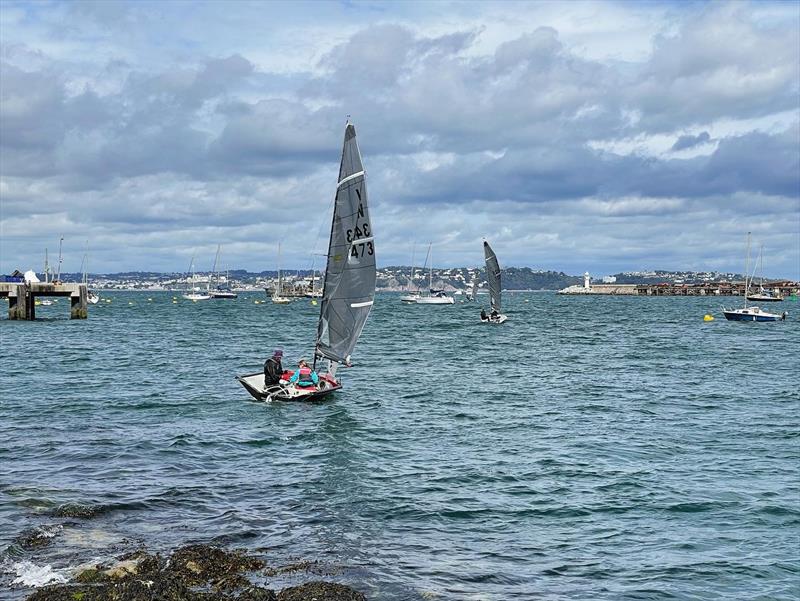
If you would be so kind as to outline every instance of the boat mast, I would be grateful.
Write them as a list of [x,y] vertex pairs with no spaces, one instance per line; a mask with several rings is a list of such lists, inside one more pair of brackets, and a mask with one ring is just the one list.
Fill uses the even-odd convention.
[[281,245],[279,241],[278,246],[278,288],[276,296],[280,298],[282,291],[282,285],[281,262]]
[[414,242],[412,249],[411,275],[411,277],[408,289],[410,291],[412,291],[414,283],[414,275],[415,251],[416,243]]
[[44,267],[45,283],[49,283],[49,269],[48,254],[48,250],[46,247],[45,258]]
[[[217,277],[216,275],[217,273],[217,267],[219,255],[220,254],[221,244],[218,244],[218,247],[216,253],[213,267],[212,272],[213,272],[211,277],[216,281]],[[211,278],[209,278],[209,287],[210,289],[211,282]]]
[[760,246],[760,254],[759,261],[760,265],[759,269],[760,273],[760,283],[759,292],[763,294],[763,280],[764,282],[763,273],[763,252],[764,246],[762,243]]
[[59,246],[59,250],[58,269],[55,280],[53,281],[60,281],[60,275],[62,260],[62,244],[64,239],[63,236],[60,239]]
[[429,244],[429,255],[430,259],[429,270],[429,291],[432,292],[432,244]]
[[747,298],[749,291],[748,279],[749,269],[750,240],[751,233],[747,232],[746,252],[745,263],[745,276],[744,307],[746,310],[747,306]]

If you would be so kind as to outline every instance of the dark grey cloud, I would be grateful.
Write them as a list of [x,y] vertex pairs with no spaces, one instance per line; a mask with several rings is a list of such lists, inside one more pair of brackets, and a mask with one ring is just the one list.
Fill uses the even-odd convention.
[[678,151],[688,149],[709,142],[711,138],[708,132],[704,131],[697,135],[683,135],[678,138],[671,148],[672,151]]

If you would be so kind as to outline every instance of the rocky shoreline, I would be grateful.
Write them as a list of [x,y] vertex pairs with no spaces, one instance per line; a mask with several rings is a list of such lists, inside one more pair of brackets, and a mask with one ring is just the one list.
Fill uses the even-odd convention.
[[[277,591],[253,584],[251,577],[265,578],[296,571],[312,571],[314,563],[302,562],[285,566],[271,566],[261,557],[239,550],[229,550],[215,545],[193,544],[179,548],[166,557],[142,549],[119,556],[114,561],[78,568],[69,582],[44,586],[35,590],[26,598],[30,601],[366,601],[365,595],[345,585],[331,582],[316,580]],[[46,544],[43,540],[27,539],[26,543],[42,544]]]

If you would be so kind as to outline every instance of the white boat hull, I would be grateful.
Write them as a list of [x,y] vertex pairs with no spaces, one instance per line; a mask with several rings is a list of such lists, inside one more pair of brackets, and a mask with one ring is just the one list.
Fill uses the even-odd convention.
[[454,304],[455,300],[451,297],[418,297],[413,301],[417,304],[421,304],[442,305]]
[[419,295],[415,295],[411,294],[413,295],[405,295],[400,297],[400,301],[410,303],[415,303],[419,297]]
[[499,324],[504,323],[508,319],[506,315],[500,314],[493,318],[488,317],[485,319],[481,318],[481,322],[484,323],[495,324]]
[[211,298],[209,295],[201,294],[185,294],[181,296],[184,299],[193,301],[208,300]]

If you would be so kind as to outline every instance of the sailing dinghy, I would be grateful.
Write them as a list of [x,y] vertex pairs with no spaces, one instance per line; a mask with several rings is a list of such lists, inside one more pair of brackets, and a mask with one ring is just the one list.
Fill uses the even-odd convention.
[[489,288],[491,307],[491,313],[484,318],[485,313],[482,309],[481,318],[481,322],[488,323],[499,324],[507,321],[507,316],[500,313],[501,309],[501,277],[499,264],[495,254],[488,243],[484,241],[484,246],[487,282]]
[[375,293],[376,271],[374,240],[369,216],[365,175],[353,125],[349,121],[346,126],[332,221],[314,355],[314,370],[319,360],[327,360],[327,373],[319,373],[319,382],[316,386],[304,388],[287,383],[291,373],[285,372],[279,385],[265,386],[263,372],[236,377],[252,396],[259,400],[301,400],[306,401],[317,400],[341,388],[341,381],[336,376],[337,368],[343,364],[349,368],[351,355],[372,307]]

